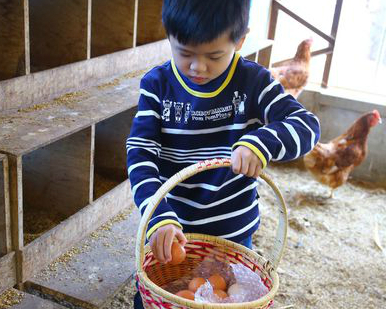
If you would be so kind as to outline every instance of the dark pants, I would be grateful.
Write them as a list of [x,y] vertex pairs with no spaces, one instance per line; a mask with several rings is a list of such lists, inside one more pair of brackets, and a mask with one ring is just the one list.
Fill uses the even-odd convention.
[[[144,309],[141,297],[139,292],[138,290],[134,297],[134,309]],[[252,236],[250,236],[245,239],[239,242],[240,244],[245,246],[246,247],[250,249],[252,249]]]

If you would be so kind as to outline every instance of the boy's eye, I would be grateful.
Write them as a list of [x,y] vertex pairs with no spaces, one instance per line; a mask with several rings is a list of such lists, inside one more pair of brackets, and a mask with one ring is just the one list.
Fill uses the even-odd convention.
[[190,54],[181,53],[180,55],[183,57],[190,57]]
[[209,57],[210,60],[216,61],[221,59],[221,55],[220,57]]

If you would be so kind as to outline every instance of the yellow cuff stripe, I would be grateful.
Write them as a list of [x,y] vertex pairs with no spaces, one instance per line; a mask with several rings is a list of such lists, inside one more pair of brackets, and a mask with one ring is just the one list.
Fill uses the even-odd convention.
[[169,224],[173,224],[181,228],[182,230],[182,226],[178,221],[170,219],[166,219],[166,220],[161,221],[156,224],[150,229],[149,230],[146,235],[146,236],[148,240],[155,231],[157,229],[162,226]]
[[263,167],[264,169],[267,165],[267,161],[265,157],[259,149],[252,144],[244,141],[238,141],[240,142],[236,142],[232,147],[233,150],[236,146],[244,146],[252,150],[258,157],[261,161],[263,165]]
[[187,85],[179,74],[177,69],[175,65],[174,59],[171,60],[171,63],[174,74],[177,79],[184,89],[189,93],[197,97],[204,98],[211,98],[216,96],[228,85],[232,78],[236,68],[240,55],[236,53],[234,58],[229,72],[228,75],[220,87],[216,90],[212,92],[208,92],[208,93],[196,91],[192,89]]

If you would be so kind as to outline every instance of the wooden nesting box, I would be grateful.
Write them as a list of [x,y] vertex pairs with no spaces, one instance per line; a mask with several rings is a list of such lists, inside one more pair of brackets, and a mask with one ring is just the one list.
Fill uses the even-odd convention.
[[0,285],[0,293],[6,289],[13,286],[16,282],[16,264],[15,253],[11,251],[12,246],[11,239],[11,217],[9,199],[8,172],[8,161],[5,155],[0,154],[0,272],[1,276]]
[[[105,87],[95,87],[75,96],[76,101],[63,101],[58,100],[49,103],[48,107],[44,105],[23,109],[9,115],[10,124],[4,134],[4,141],[0,146],[0,151],[8,154],[11,192],[10,199],[14,218],[14,247],[21,255],[18,279],[22,283],[85,236],[121,210],[127,205],[126,199],[129,195],[129,186],[126,173],[125,142],[135,110],[139,92],[138,85],[140,76],[129,78],[123,90],[118,91]],[[94,198],[94,192],[98,192],[97,186],[104,188]]]
[[134,29],[135,25],[135,8],[136,0],[92,0],[91,33],[91,57],[94,57],[111,53],[133,47],[135,43]]
[[117,185],[127,179],[126,150],[125,143],[131,127],[132,121],[137,111],[136,106],[96,124],[95,129],[95,145],[94,168],[94,197],[97,199]]
[[35,72],[78,61],[87,59],[87,44],[89,35],[88,18],[88,11],[90,8],[88,4],[88,0],[67,0],[63,1],[47,0],[29,0],[29,36],[30,62],[31,72]]
[[0,291],[25,282],[80,240],[126,207],[130,196],[130,185],[127,179],[125,142],[135,114],[139,93],[139,81],[144,72],[170,58],[170,49],[167,40],[158,41],[166,37],[161,21],[162,0],[24,0],[20,1],[0,1],[0,92],[2,96],[0,103],[0,244]]
[[167,38],[163,27],[162,22],[162,6],[163,0],[138,0],[138,12],[137,33],[137,37],[136,42],[137,46]]
[[9,79],[26,74],[26,69],[25,65],[26,61],[25,56],[25,18],[23,1],[1,1],[0,4],[0,81],[3,80]]

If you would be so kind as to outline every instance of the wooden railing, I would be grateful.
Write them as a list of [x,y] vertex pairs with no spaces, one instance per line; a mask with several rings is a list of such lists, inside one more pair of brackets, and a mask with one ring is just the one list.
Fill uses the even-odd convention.
[[[311,52],[311,56],[315,56],[323,54],[326,54],[326,59],[324,67],[324,71],[322,81],[322,87],[327,88],[328,82],[336,39],[343,0],[337,0],[336,3],[330,34],[327,34],[316,27],[285,6],[277,0],[272,0],[268,33],[268,39],[274,40],[275,38],[276,29],[279,11],[285,13],[328,42],[328,47],[323,49]],[[272,45],[259,53],[259,63],[267,66],[270,64],[272,49]],[[273,63],[272,66],[277,66],[288,60],[288,59]]]

